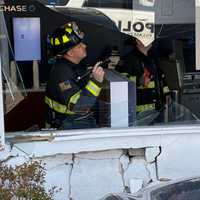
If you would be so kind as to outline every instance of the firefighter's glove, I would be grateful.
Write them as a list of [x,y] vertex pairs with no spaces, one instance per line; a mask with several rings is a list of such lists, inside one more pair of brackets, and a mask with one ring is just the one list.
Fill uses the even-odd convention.
[[92,70],[91,77],[98,82],[101,83],[103,82],[105,73],[102,67],[100,66],[101,62],[97,62],[93,68]]

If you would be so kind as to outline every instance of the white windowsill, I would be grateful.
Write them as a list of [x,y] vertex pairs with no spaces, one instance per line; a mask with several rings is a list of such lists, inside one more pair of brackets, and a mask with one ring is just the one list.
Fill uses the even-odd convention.
[[184,125],[180,126],[161,126],[132,128],[110,129],[112,128],[92,129],[75,130],[71,131],[70,130],[60,131],[47,131],[30,133],[26,132],[22,132],[10,133],[6,134],[6,138],[9,143],[13,145],[13,147],[24,152],[29,156],[33,156],[37,157],[46,156],[57,154],[68,154],[81,152],[96,151],[114,149],[140,148],[158,146],[162,146],[167,142],[167,138],[172,137],[176,138],[186,134],[200,134],[200,125]]

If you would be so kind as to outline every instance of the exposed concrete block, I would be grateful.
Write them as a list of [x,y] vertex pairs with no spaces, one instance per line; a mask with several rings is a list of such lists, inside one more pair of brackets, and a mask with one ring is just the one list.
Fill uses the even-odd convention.
[[147,147],[145,150],[145,157],[147,162],[150,163],[155,161],[156,156],[158,156],[160,152],[159,147]]
[[132,149],[132,148],[128,150],[129,155],[135,157],[144,157],[145,153],[145,148]]
[[79,200],[98,200],[106,194],[108,193],[115,192],[122,192],[123,190],[123,186],[122,177],[120,173],[119,172],[119,159],[104,159],[100,160],[88,159],[84,159],[76,158],[75,161],[72,173],[71,180],[71,186],[72,190],[71,195],[72,199]]
[[125,171],[126,171],[129,165],[130,160],[128,159],[130,158],[124,155],[123,154],[120,158],[120,162],[122,166],[124,172]]
[[146,166],[148,171],[149,171],[150,176],[152,181],[154,182],[155,180],[157,183],[158,180],[157,179],[156,170],[155,163],[150,164],[148,163],[147,162],[147,166]]
[[[46,157],[42,157],[39,159],[42,159],[43,163],[46,163],[49,165],[47,166],[53,168],[58,166],[60,165],[67,164],[72,164],[73,162],[73,155],[71,154],[60,154],[58,155],[50,156]],[[51,165],[50,165],[47,163],[51,163]]]
[[[133,179],[142,179],[143,181],[143,185],[147,185],[151,179],[150,174],[150,173],[147,168],[146,166],[147,164],[144,159],[132,159],[127,170],[125,171],[124,175],[125,185],[129,187],[130,189],[130,180]],[[133,188],[132,190],[134,190]]]
[[108,151],[103,151],[91,152],[85,153],[87,152],[76,154],[76,157],[84,159],[97,159],[95,160],[102,159],[108,159],[121,158],[119,157],[123,154],[123,150],[106,150]]
[[[67,164],[66,165],[67,159],[65,161],[65,156],[55,156],[51,158],[50,157],[43,159],[43,162],[46,163],[45,167],[47,173],[45,179],[46,180],[45,187],[47,190],[55,186],[56,186],[58,190],[60,188],[62,189],[61,192],[56,193],[54,199],[55,200],[69,200],[70,192],[70,178],[72,166],[73,165]],[[66,156],[70,162],[70,157]]]

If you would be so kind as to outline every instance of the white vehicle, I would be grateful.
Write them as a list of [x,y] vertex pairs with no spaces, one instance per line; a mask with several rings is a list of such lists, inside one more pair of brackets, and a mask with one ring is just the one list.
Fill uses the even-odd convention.
[[[194,23],[195,15],[195,0],[188,1],[184,0],[144,0],[56,0],[53,1],[56,2],[56,6],[73,7],[79,8],[82,7],[86,7],[98,9],[109,17],[114,21],[121,31],[126,33],[131,34],[134,25],[133,19],[136,11],[150,11],[154,12],[155,16],[155,24],[187,24]],[[45,0],[39,0],[44,2]]]

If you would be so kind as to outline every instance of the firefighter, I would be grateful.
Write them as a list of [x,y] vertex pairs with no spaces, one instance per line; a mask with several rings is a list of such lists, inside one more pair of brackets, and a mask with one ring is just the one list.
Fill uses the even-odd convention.
[[84,33],[80,31],[79,28],[75,22],[70,22],[59,28],[54,31],[49,37],[50,47],[53,52],[56,61],[51,70],[48,83],[47,83],[45,100],[46,110],[46,124],[48,128],[69,129],[88,128],[92,128],[97,127],[94,113],[96,102],[102,88],[104,77],[104,71],[99,62],[94,66],[89,77],[84,75],[87,74],[86,68],[81,65],[81,60],[87,56],[86,46],[83,42]]
[[137,93],[137,113],[141,113],[145,111],[160,110],[165,104],[169,94],[169,88],[167,87],[164,74],[160,71],[155,62],[148,54],[149,51],[152,45],[151,44],[145,47],[139,39],[134,39],[132,44],[136,46],[133,51],[130,52],[121,59],[117,65],[115,69],[126,76],[131,80],[136,83]]

